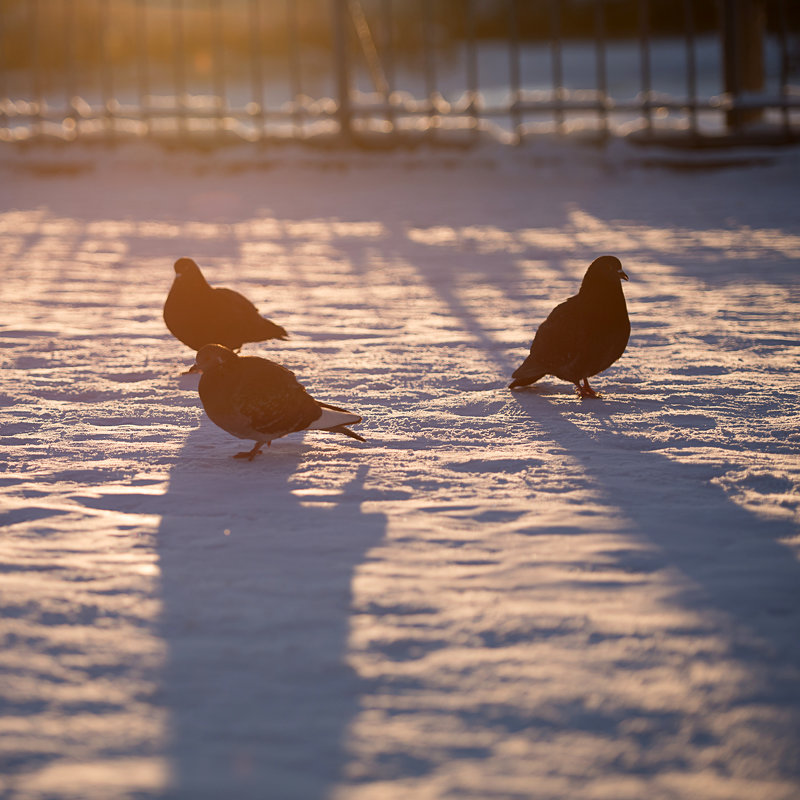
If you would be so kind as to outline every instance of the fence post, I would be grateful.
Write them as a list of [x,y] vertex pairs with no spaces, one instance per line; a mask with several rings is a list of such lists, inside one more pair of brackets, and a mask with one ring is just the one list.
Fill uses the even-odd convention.
[[334,40],[333,54],[334,60],[335,89],[338,103],[337,114],[342,139],[349,140],[352,136],[352,114],[350,98],[350,75],[347,40],[347,28],[348,0],[331,0],[331,5]]
[[[762,90],[764,86],[764,52],[765,18],[764,9],[761,0],[723,0],[723,39],[724,89],[731,97],[735,106],[742,93]],[[726,122],[730,131],[740,131],[745,124],[759,120],[763,114],[760,109],[739,109],[733,108],[726,113]]]

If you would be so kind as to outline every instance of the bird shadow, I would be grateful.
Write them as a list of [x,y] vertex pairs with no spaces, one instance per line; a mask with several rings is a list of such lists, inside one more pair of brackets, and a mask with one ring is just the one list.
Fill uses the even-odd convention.
[[[631,435],[615,422],[616,414],[625,413],[624,404],[611,401],[583,401],[576,416],[599,421],[590,434],[564,414],[551,397],[533,392],[514,392],[511,397],[530,423],[532,436],[542,435],[560,443],[582,466],[602,501],[622,515],[621,530],[631,545],[620,544],[603,552],[610,565],[630,577],[658,574],[669,576],[670,590],[664,602],[683,611],[694,621],[671,626],[669,633],[690,653],[698,636],[713,635],[720,649],[712,658],[724,661],[728,669],[746,676],[728,702],[740,709],[772,709],[771,718],[761,720],[761,736],[770,742],[771,752],[763,764],[769,763],[773,776],[793,780],[800,776],[800,660],[800,612],[797,589],[800,584],[800,562],[783,542],[797,536],[797,528],[790,519],[760,516],[735,503],[713,479],[719,477],[714,466],[681,463],[654,450],[651,441]],[[695,699],[713,708],[710,686],[698,691]],[[699,665],[710,655],[699,652],[693,658]]]
[[314,488],[323,469],[313,447],[293,439],[280,441],[253,462],[234,461],[206,443],[210,425],[206,422],[188,437],[170,479],[157,536],[162,610],[159,629],[167,650],[160,697],[169,719],[168,761],[173,779],[166,798],[263,798],[267,796],[301,800],[326,797],[345,762],[345,732],[366,687],[345,660],[351,610],[353,572],[368,550],[383,537],[386,525],[384,516],[360,511],[360,491],[367,469],[343,452],[335,456],[350,476],[346,484],[329,492]]
[[[797,644],[798,614],[796,588],[800,583],[800,565],[781,540],[796,536],[796,527],[789,519],[771,519],[751,513],[731,499],[712,479],[719,477],[713,467],[682,463],[658,452],[651,438],[630,433],[615,422],[615,416],[653,401],[634,394],[626,404],[614,399],[611,389],[596,399],[578,400],[572,387],[547,377],[537,384],[510,392],[501,384],[497,392],[511,399],[531,424],[531,434],[558,442],[581,463],[591,482],[601,491],[610,506],[618,509],[630,523],[630,535],[652,546],[653,558],[660,559],[661,568],[675,567],[687,577],[693,589],[683,588],[673,600],[688,607],[724,613],[741,628],[746,628],[764,644],[787,667],[800,664],[800,648]],[[412,243],[402,225],[387,224],[387,255],[414,261],[416,272],[469,337],[502,374],[509,376],[525,354],[511,355],[455,289],[465,254]],[[468,258],[474,278],[502,295],[505,282],[499,273],[513,274],[507,253],[489,255],[473,254]],[[588,432],[561,412],[567,396],[576,397],[568,412],[601,421]],[[368,257],[352,250],[347,257],[367,278]],[[562,270],[562,255],[542,254],[556,271]],[[675,413],[702,411],[694,397]],[[800,688],[790,694],[800,721]],[[708,551],[713,553],[714,569],[708,569]],[[756,658],[749,666],[759,669]]]
[[[682,463],[653,450],[649,440],[631,435],[615,421],[626,405],[618,401],[589,400],[580,403],[575,417],[599,420],[601,424],[593,427],[591,434],[567,417],[545,392],[511,392],[514,402],[530,423],[532,435],[541,434],[559,442],[584,465],[606,502],[623,513],[633,537],[648,545],[654,569],[673,567],[690,580],[672,597],[675,602],[690,608],[725,613],[738,627],[747,629],[758,639],[771,642],[770,652],[783,653],[799,665],[800,648],[791,630],[797,623],[797,587],[800,583],[800,565],[781,541],[797,535],[795,525],[789,520],[756,515],[736,503],[713,480],[716,470],[713,466]],[[794,693],[800,712],[800,686]]]
[[[604,503],[624,520],[622,531],[631,544],[605,552],[609,565],[627,573],[677,575],[668,601],[705,625],[720,641],[730,663],[748,675],[747,685],[732,702],[741,706],[766,704],[779,711],[769,734],[777,773],[788,777],[800,774],[796,755],[800,750],[800,614],[797,599],[800,565],[783,541],[797,536],[796,526],[787,518],[766,518],[741,507],[715,482],[719,469],[713,465],[686,464],[657,451],[657,445],[646,435],[638,436],[615,421],[634,405],[648,406],[649,399],[635,396],[626,404],[608,396],[566,404],[565,395],[574,395],[572,388],[548,380],[514,393],[498,385],[498,393],[509,398],[521,414],[512,415],[522,435],[558,443],[579,464],[589,484]],[[430,248],[409,246],[403,231],[396,227],[391,234],[399,255],[406,258],[414,251],[417,273],[501,374],[510,375],[522,357],[512,361],[507,348],[502,346],[456,291],[458,263],[457,255],[436,253],[432,263]],[[475,258],[469,264],[477,282],[483,282],[499,294],[505,289],[494,268],[498,258]],[[691,398],[683,410],[700,412],[697,402]],[[520,725],[509,709],[509,732]],[[609,724],[622,726],[623,719],[609,720]]]

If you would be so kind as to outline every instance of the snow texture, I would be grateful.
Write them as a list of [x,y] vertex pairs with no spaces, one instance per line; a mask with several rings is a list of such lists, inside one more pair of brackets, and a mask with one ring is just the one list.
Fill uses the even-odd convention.
[[[536,142],[522,149],[356,154],[248,148],[190,153],[148,147],[0,150],[2,501],[0,625],[0,796],[14,800],[142,798],[295,800],[592,799],[788,800],[800,797],[800,409],[799,151],[684,158],[613,145],[607,152]],[[194,375],[180,376],[194,355],[166,332],[160,313],[179,256],[195,257],[211,283],[236,288],[291,334],[289,340],[244,347],[290,367],[316,398],[362,413],[365,444],[318,431],[287,436],[250,463],[230,458],[242,444],[203,418]],[[617,254],[632,281],[624,285],[632,322],[631,344],[621,360],[593,382],[603,399],[580,401],[569,384],[550,378],[515,394],[505,388],[545,314],[574,291],[593,257]]]

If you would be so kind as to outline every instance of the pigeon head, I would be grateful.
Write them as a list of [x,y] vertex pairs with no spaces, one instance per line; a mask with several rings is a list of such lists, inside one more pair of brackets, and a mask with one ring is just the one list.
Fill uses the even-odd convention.
[[223,345],[217,344],[204,345],[196,354],[196,366],[200,371],[204,372],[215,367],[237,359],[237,354]]
[[183,257],[177,260],[174,265],[174,270],[177,275],[184,275],[198,273],[199,269],[198,265],[190,258]]
[[189,258],[184,257],[177,260],[174,265],[174,269],[176,274],[176,278],[184,278],[194,282],[207,283],[195,261]]
[[587,286],[591,288],[613,285],[618,286],[621,280],[629,281],[627,274],[623,270],[620,260],[613,256],[606,255],[596,258],[586,271],[581,287],[582,291]]

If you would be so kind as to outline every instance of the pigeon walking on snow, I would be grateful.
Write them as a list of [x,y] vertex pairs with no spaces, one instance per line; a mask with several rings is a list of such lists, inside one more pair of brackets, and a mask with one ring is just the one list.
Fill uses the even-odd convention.
[[514,374],[510,389],[526,386],[549,374],[574,383],[581,398],[599,396],[588,384],[588,378],[602,372],[619,359],[626,347],[630,332],[630,323],[621,281],[629,279],[617,258],[609,255],[596,258],[586,272],[577,295],[556,306],[536,332],[529,355]]
[[214,288],[209,285],[195,262],[188,258],[179,258],[174,265],[176,275],[164,306],[164,320],[171,333],[190,348],[197,351],[206,344],[219,343],[237,351],[245,342],[256,342],[272,339],[285,339],[287,334],[284,328],[261,316],[256,308],[247,298],[229,288]]
[[345,410],[316,400],[309,395],[291,371],[276,363],[259,357],[241,357],[223,345],[211,344],[202,347],[197,354],[196,363],[202,374],[198,388],[201,401],[208,416],[215,424],[238,438],[254,440],[255,444],[251,450],[238,453],[235,457],[251,460],[259,453],[264,444],[293,432],[309,429],[316,429],[340,433],[363,442],[363,437],[345,427],[362,421],[361,417]]

